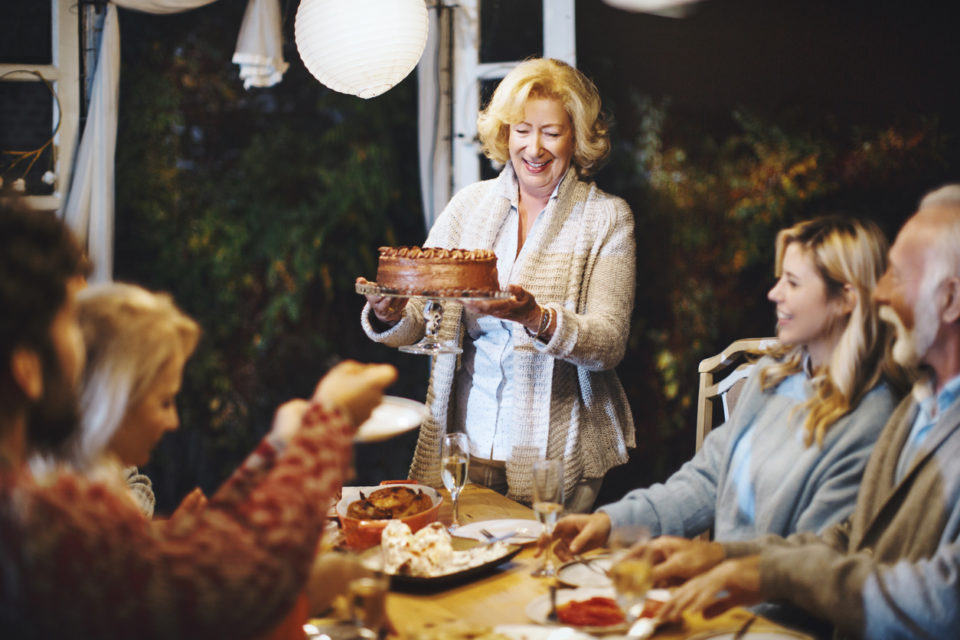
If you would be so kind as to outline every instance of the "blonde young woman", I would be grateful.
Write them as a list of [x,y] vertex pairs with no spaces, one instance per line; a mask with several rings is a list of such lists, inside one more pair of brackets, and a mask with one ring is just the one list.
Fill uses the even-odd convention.
[[618,502],[602,507],[596,514],[566,517],[557,524],[558,553],[563,557],[605,544],[612,527],[635,525],[648,527],[652,535],[696,536],[712,527],[717,540],[751,539],[768,532],[784,536],[801,531],[817,532],[843,519],[853,510],[863,469],[874,442],[899,398],[889,381],[902,382],[903,376],[888,357],[890,329],[880,321],[870,294],[885,268],[886,241],[875,224],[838,217],[825,217],[801,223],[779,232],[776,243],[776,283],[767,296],[776,306],[778,343],[758,361],[728,422],[710,433],[698,454],[664,483],[630,492]]
[[[410,476],[434,485],[440,484],[440,442],[447,431],[466,431],[471,441],[470,479],[528,503],[531,498],[530,472],[534,459],[563,458],[568,511],[590,511],[605,472],[627,460],[627,448],[634,445],[634,429],[627,398],[613,369],[624,355],[633,303],[635,258],[633,215],[624,200],[604,193],[588,180],[611,147],[596,86],[575,68],[553,59],[530,59],[515,67],[501,82],[478,119],[478,133],[486,156],[504,167],[498,178],[470,185],[455,195],[432,228],[424,246],[494,250],[501,287],[514,294],[507,300],[446,305],[440,336],[461,340],[463,356],[441,355],[433,363],[427,399],[432,416],[421,428]],[[370,296],[362,314],[362,327],[372,339],[393,346],[411,344],[423,336],[422,304]]]

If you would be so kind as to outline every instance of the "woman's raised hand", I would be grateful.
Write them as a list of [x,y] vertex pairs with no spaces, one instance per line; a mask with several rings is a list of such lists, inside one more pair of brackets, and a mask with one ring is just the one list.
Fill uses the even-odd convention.
[[[371,307],[377,320],[384,324],[391,326],[396,325],[402,318],[404,309],[408,301],[407,298],[392,297],[369,294],[365,296]],[[356,279],[356,284],[371,284],[366,279],[361,276]]]
[[314,398],[327,406],[336,406],[346,411],[353,422],[355,427],[367,420],[374,408],[381,403],[385,388],[396,380],[397,374],[395,367],[385,364],[365,364],[348,360],[337,364],[323,377],[317,387]]
[[[366,420],[375,407],[381,403],[384,389],[395,381],[397,374],[396,370],[392,365],[380,364],[364,364],[354,361],[343,361],[331,369],[320,381],[315,391],[313,399],[331,408],[336,407],[344,411],[356,428]],[[302,399],[293,399],[280,406],[276,411],[271,429],[271,436],[288,443],[300,427],[304,415],[309,407],[309,402]]]

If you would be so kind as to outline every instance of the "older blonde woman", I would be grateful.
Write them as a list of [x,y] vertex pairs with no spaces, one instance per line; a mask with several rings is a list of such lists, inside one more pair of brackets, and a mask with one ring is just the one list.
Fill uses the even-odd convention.
[[[607,469],[627,461],[627,449],[635,444],[632,414],[614,369],[624,355],[634,297],[635,252],[633,216],[627,203],[598,189],[586,180],[610,150],[597,87],[579,71],[555,59],[530,59],[517,66],[502,81],[477,121],[484,154],[504,167],[498,178],[470,185],[454,196],[429,233],[425,246],[494,250],[501,286],[513,294],[510,299],[446,306],[440,335],[461,340],[463,356],[441,355],[433,365],[427,399],[432,417],[422,426],[410,476],[439,485],[440,441],[447,431],[466,431],[471,441],[470,479],[527,502],[531,499],[530,470],[535,458],[563,458],[568,511],[590,510]],[[421,305],[370,296],[361,321],[370,338],[392,346],[415,343],[424,333]]]
[[778,342],[755,366],[728,422],[710,433],[697,455],[663,483],[630,492],[618,502],[602,507],[595,515],[571,515],[557,523],[558,552],[562,557],[604,544],[613,526],[636,525],[647,527],[653,535],[696,536],[712,527],[717,540],[751,539],[767,532],[785,536],[801,531],[818,532],[843,519],[853,510],[863,470],[873,445],[896,404],[904,375],[888,356],[891,332],[880,320],[870,294],[885,269],[886,241],[875,224],[838,217],[825,217],[797,224],[778,233],[776,245],[776,283],[767,296],[776,306]]

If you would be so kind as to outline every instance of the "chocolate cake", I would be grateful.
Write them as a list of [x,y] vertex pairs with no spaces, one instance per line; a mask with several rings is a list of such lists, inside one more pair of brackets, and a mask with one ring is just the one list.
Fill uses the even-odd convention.
[[499,285],[496,269],[497,260],[493,251],[410,247],[381,247],[376,281],[379,286],[413,294],[449,294],[456,292],[498,291]]

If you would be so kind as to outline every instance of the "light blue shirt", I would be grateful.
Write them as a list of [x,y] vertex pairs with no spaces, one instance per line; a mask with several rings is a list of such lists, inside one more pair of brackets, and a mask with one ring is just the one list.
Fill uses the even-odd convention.
[[[517,323],[486,315],[478,315],[465,309],[463,319],[469,340],[464,340],[460,371],[457,382],[455,428],[464,430],[471,440],[471,455],[490,460],[505,461],[510,459],[513,446],[510,427],[513,403],[513,355],[514,349],[513,330],[518,327]],[[497,257],[497,269],[500,288],[505,289],[510,282],[518,259],[518,239],[519,223],[518,200],[515,195],[511,202],[511,208],[495,242],[494,251]],[[538,215],[528,233],[528,238],[545,217],[543,213],[555,205],[559,188],[559,182],[551,196],[546,208]]]
[[[730,466],[730,475],[736,488],[737,512],[736,520],[745,526],[752,527],[756,524],[756,486],[752,469],[758,465],[753,461],[753,443],[757,422],[752,420],[735,441]],[[809,378],[805,372],[799,372],[782,380],[776,389],[778,395],[789,398],[799,405],[807,400],[812,389],[805,383]],[[802,450],[805,446],[803,439],[805,434],[802,429],[793,429],[793,438]]]
[[919,403],[919,409],[910,433],[900,454],[896,470],[895,480],[898,484],[906,474],[921,448],[923,443],[936,423],[938,418],[956,399],[960,392],[960,374],[947,382],[936,396],[931,395]]

